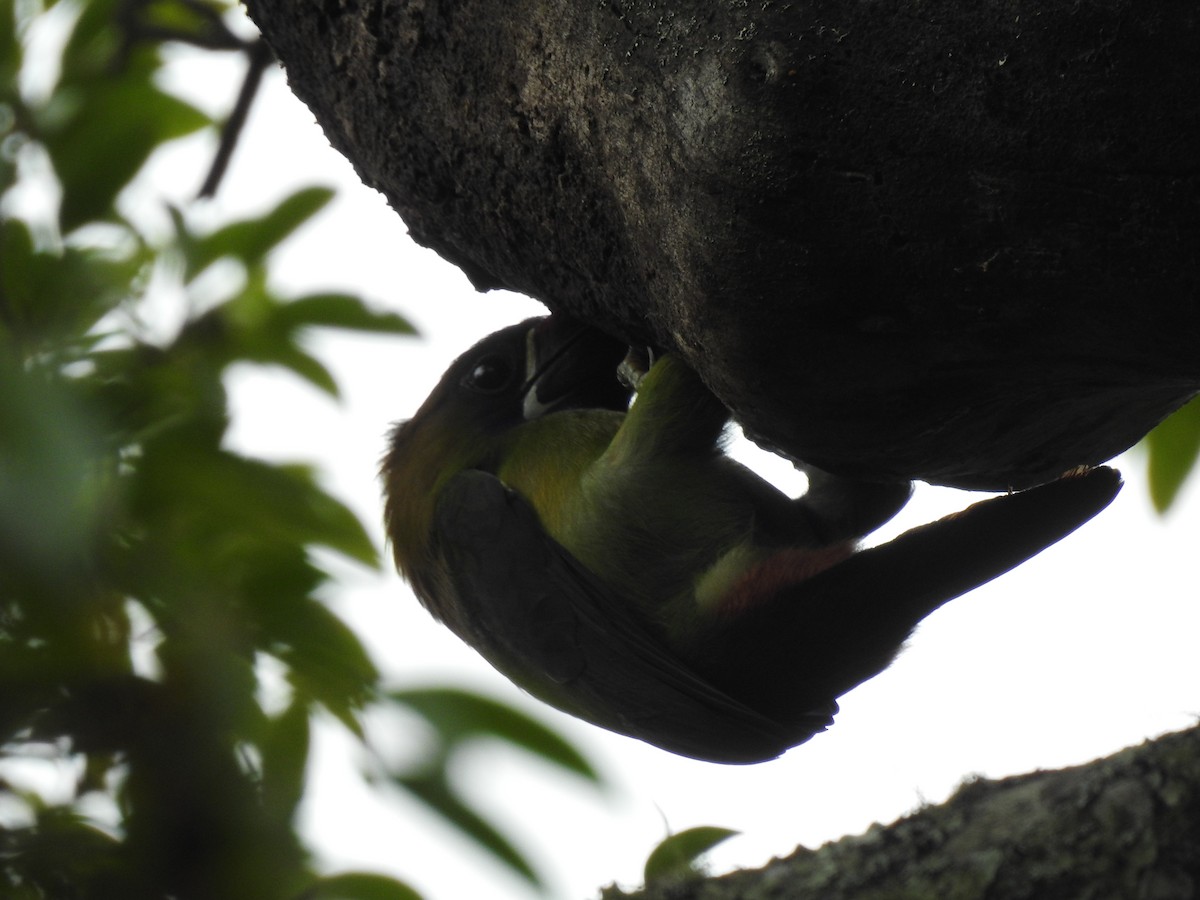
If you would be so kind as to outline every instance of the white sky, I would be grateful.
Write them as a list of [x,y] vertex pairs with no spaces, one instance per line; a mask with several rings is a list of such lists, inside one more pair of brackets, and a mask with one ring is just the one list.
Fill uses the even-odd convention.
[[[605,796],[503,748],[482,747],[463,773],[472,793],[550,876],[553,897],[589,898],[606,882],[636,886],[645,856],[668,831],[712,823],[744,832],[711,855],[714,870],[760,865],[802,843],[811,847],[943,799],[972,772],[992,777],[1079,763],[1193,722],[1199,709],[1200,658],[1194,646],[1200,618],[1193,559],[1200,522],[1200,491],[1194,483],[1165,524],[1151,514],[1140,456],[1118,460],[1129,484],[1111,508],[1077,533],[1013,573],[953,602],[927,620],[892,669],[843,698],[835,727],[777,761],[752,767],[724,767],[686,760],[585,725],[527,699],[424,613],[397,575],[376,576],[348,565],[329,603],[351,622],[396,685],[449,682],[479,689],[533,711],[577,741],[611,779],[615,789]],[[515,295],[476,295],[459,271],[409,240],[402,222],[329,146],[308,112],[272,73],[213,209],[215,217],[242,215],[269,207],[298,185],[314,182],[339,186],[336,203],[277,254],[273,271],[294,294],[329,288],[357,290],[418,324],[422,339],[321,337],[313,343],[344,388],[344,402],[336,405],[290,376],[246,369],[233,381],[234,445],[266,457],[317,461],[331,490],[357,511],[383,546],[376,468],[389,422],[411,415],[452,358],[484,334],[542,310],[538,304]],[[332,728],[317,743],[311,797],[303,824],[329,869],[364,868],[397,874],[433,898],[528,898],[525,886],[407,800],[358,779],[363,754]],[[156,166],[152,189],[144,197],[188,198],[202,179],[214,142],[187,141]],[[182,59],[173,86],[217,113],[233,102],[241,70]],[[977,497],[923,485],[887,536],[963,507]],[[377,724],[378,745],[400,752],[413,737],[397,722]]]

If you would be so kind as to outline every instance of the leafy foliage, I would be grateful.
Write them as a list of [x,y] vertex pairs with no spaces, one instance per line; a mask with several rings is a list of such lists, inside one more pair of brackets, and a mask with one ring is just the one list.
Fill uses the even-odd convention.
[[[325,548],[371,567],[378,554],[360,521],[303,466],[270,464],[232,451],[224,441],[230,419],[223,377],[234,362],[284,366],[332,396],[338,392],[333,375],[302,344],[308,329],[332,327],[387,334],[412,333],[407,321],[344,293],[281,298],[267,278],[270,253],[330,200],[325,188],[302,189],[262,215],[197,234],[184,210],[173,210],[174,235],[156,242],[119,211],[118,197],[163,142],[211,125],[204,113],[157,87],[160,38],[203,41],[222,4],[200,0],[181,3],[77,2],[57,83],[37,96],[22,87],[30,29],[45,15],[33,4],[0,0],[0,562],[0,895],[17,898],[396,898],[417,896],[396,880],[360,872],[321,877],[292,825],[304,795],[312,716],[322,708],[361,738],[363,713],[374,704],[394,703],[419,710],[454,742],[482,733],[520,744],[558,765],[595,777],[581,757],[548,730],[501,706],[457,691],[387,694],[360,640],[318,598],[330,578],[311,549]],[[437,750],[416,781],[399,781],[532,881],[533,868],[449,786],[445,752]],[[154,336],[140,321],[152,285],[184,298],[188,313],[169,337]],[[220,299],[200,301],[195,281],[219,259],[234,263],[245,276]],[[25,213],[14,199],[36,179],[62,199],[50,216]],[[263,702],[261,676],[268,659],[287,676],[284,696]],[[66,776],[67,790],[52,792],[38,773]]]
[[1161,513],[1170,508],[1188,477],[1194,470],[1200,454],[1200,398],[1192,400],[1161,423],[1142,441],[1148,454],[1148,468],[1151,499],[1156,509]]
[[472,693],[446,688],[428,688],[390,692],[389,698],[424,719],[435,735],[433,750],[421,764],[406,770],[389,772],[391,780],[446,818],[518,874],[535,884],[542,885],[537,873],[516,847],[456,790],[449,776],[455,753],[475,740],[494,739],[511,743],[596,785],[601,785],[600,776],[580,753],[557,734],[519,711]]
[[703,875],[696,862],[699,858],[719,844],[738,834],[733,830],[712,826],[697,826],[670,836],[658,844],[647,859],[644,868],[644,879],[646,884],[676,881]]

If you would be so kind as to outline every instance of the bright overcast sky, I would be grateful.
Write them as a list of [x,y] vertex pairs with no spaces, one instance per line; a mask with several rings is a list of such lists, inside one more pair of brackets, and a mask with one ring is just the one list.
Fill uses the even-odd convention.
[[[589,898],[610,881],[635,887],[647,852],[669,831],[709,823],[744,832],[711,855],[715,870],[759,865],[799,844],[813,846],[942,800],[971,773],[992,777],[1083,762],[1162,732],[1187,727],[1199,712],[1200,656],[1194,649],[1200,614],[1192,562],[1200,521],[1200,493],[1194,484],[1165,523],[1151,515],[1139,455],[1117,461],[1129,482],[1119,499],[1096,520],[1022,568],[954,602],[928,619],[892,668],[845,697],[834,728],[775,762],[749,767],[724,767],[687,760],[593,728],[529,701],[426,614],[394,572],[380,578],[345,564],[329,603],[350,621],[396,685],[452,682],[522,704],[575,739],[611,779],[615,790],[601,795],[503,748],[482,747],[463,774],[515,840],[551,875],[553,897]],[[339,187],[336,203],[276,256],[273,272],[295,294],[326,288],[359,290],[378,305],[407,315],[422,331],[421,339],[323,337],[313,343],[345,389],[342,404],[332,403],[290,376],[248,369],[233,381],[234,423],[230,440],[240,449],[272,458],[317,461],[330,488],[358,512],[383,546],[376,468],[389,422],[411,415],[452,358],[490,331],[541,311],[540,305],[516,295],[477,295],[456,268],[409,241],[404,226],[379,195],[362,186],[276,72],[268,78],[213,212],[223,217],[267,209],[297,186],[315,182]],[[305,828],[330,869],[367,868],[396,873],[433,898],[528,898],[524,887],[414,805],[355,777],[363,755],[351,741],[332,736],[320,740]],[[187,197],[200,182],[213,150],[211,139],[184,143],[159,165],[143,201]],[[221,116],[236,94],[240,68],[182,61],[172,86]],[[882,538],[963,507],[977,496],[924,486]],[[412,739],[405,722],[378,723],[372,734],[383,752],[402,752]],[[775,460],[785,485],[803,485]]]

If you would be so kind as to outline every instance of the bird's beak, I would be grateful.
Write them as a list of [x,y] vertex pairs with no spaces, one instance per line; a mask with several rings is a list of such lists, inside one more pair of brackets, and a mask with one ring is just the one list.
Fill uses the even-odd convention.
[[523,416],[527,421],[563,409],[605,409],[623,412],[628,409],[632,391],[618,379],[617,370],[627,352],[626,345],[598,330],[561,315],[553,315],[541,320],[528,331],[526,337],[526,379],[524,387]]

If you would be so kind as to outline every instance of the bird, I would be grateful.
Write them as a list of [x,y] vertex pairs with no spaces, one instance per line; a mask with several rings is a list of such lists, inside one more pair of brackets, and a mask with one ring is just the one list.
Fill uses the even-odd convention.
[[866,550],[858,542],[898,512],[910,497],[910,483],[869,483],[811,471],[809,492],[793,499],[725,454],[729,411],[678,354],[637,349],[558,312],[507,327],[483,339],[455,361],[413,417],[393,427],[381,467],[385,525],[397,568],[427,610],[524,691],[564,712],[679,755],[715,763],[748,764],[773,759],[832,725],[839,696],[887,668],[918,623],[940,606],[1007,571],[1069,534],[1109,504],[1123,484],[1118,472],[1108,467],[1081,468],[1043,485],[991,498]]

